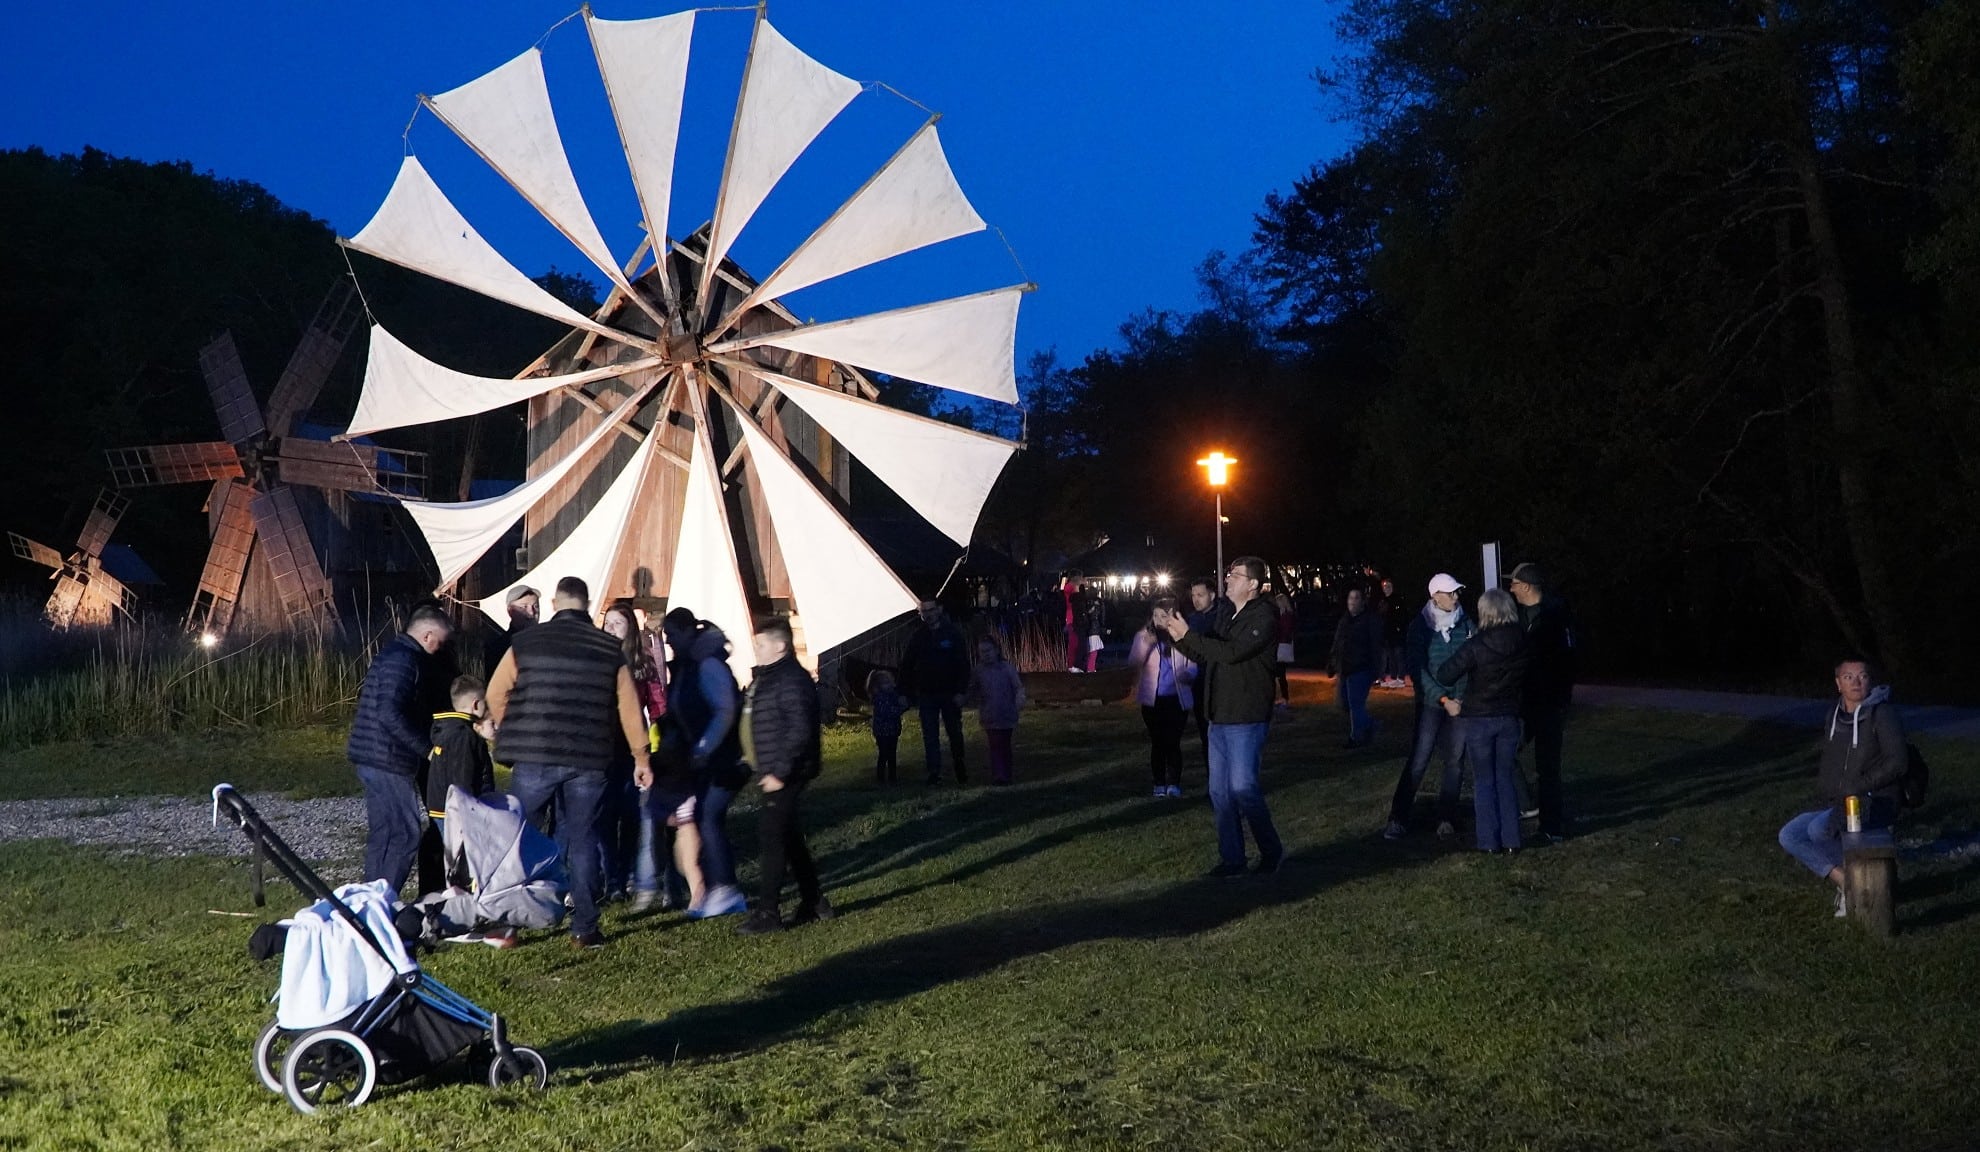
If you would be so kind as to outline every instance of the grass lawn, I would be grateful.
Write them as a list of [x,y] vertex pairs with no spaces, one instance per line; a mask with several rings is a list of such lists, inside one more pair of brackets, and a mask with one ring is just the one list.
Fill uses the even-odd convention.
[[[251,921],[208,913],[249,908],[245,864],[219,860],[145,860],[43,842],[0,844],[0,1147],[61,1148],[1252,1149],[1973,1148],[1979,1136],[1980,861],[1906,865],[1901,937],[1881,943],[1830,917],[1826,888],[1780,853],[1773,836],[1812,786],[1811,734],[1684,716],[1621,712],[1580,715],[1568,741],[1571,795],[1587,834],[1507,861],[1420,839],[1388,845],[1377,836],[1404,744],[1399,700],[1375,752],[1340,752],[1337,715],[1316,705],[1276,729],[1266,754],[1269,797],[1293,855],[1280,876],[1219,882],[1193,741],[1188,801],[1147,799],[1141,721],[1126,707],[1032,713],[1018,735],[1018,788],[873,788],[859,740],[838,734],[808,822],[841,918],[769,939],[736,939],[726,923],[607,913],[608,949],[584,955],[549,937],[509,953],[471,947],[430,958],[433,973],[511,1020],[515,1038],[543,1049],[556,1072],[548,1094],[495,1093],[456,1074],[386,1090],[348,1115],[303,1118],[257,1085],[247,1058],[278,974],[244,954]],[[201,791],[224,775],[253,790],[348,791],[334,733],[215,744],[209,771],[197,746],[36,750],[0,760],[0,797]],[[1929,744],[1936,796],[1907,835],[1980,827],[1980,748]],[[739,810],[731,829],[753,857],[754,811]],[[271,903],[296,903],[278,881]]]

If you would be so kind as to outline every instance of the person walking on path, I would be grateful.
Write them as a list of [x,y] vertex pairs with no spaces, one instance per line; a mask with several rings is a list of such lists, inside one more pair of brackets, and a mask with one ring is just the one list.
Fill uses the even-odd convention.
[[1407,834],[1417,792],[1433,755],[1443,762],[1437,810],[1439,839],[1454,835],[1461,780],[1460,769],[1462,748],[1456,737],[1454,720],[1438,702],[1445,696],[1462,700],[1465,686],[1438,683],[1432,671],[1448,659],[1477,631],[1458,598],[1463,585],[1447,573],[1438,573],[1429,583],[1430,600],[1410,623],[1407,633],[1405,667],[1415,688],[1415,723],[1412,749],[1398,780],[1384,839],[1396,840]]
[[1267,572],[1265,563],[1254,555],[1234,559],[1224,579],[1230,607],[1219,612],[1209,632],[1193,632],[1185,620],[1165,611],[1155,621],[1185,655],[1202,667],[1209,719],[1209,787],[1217,831],[1220,862],[1210,874],[1230,878],[1245,873],[1244,826],[1248,824],[1260,856],[1253,871],[1266,875],[1278,871],[1284,852],[1259,783],[1260,763],[1272,713],[1276,614],[1260,594]]
[[758,622],[752,640],[756,665],[744,707],[743,732],[744,755],[764,796],[759,826],[762,886],[756,907],[734,930],[742,936],[780,932],[785,926],[780,915],[781,893],[787,869],[799,888],[799,902],[793,923],[800,924],[833,916],[802,833],[798,806],[806,788],[821,769],[821,729],[817,684],[796,659],[791,629],[783,618],[771,618]]
[[922,601],[919,607],[920,625],[908,642],[901,664],[901,677],[917,702],[923,736],[926,780],[930,785],[940,783],[942,771],[941,735],[946,729],[958,785],[966,781],[961,705],[969,684],[971,668],[967,644],[961,632],[949,620],[938,602]]
[[1576,655],[1572,623],[1561,599],[1547,590],[1547,579],[1537,564],[1521,563],[1507,578],[1507,589],[1519,605],[1519,614],[1529,642],[1530,660],[1521,709],[1526,739],[1532,743],[1537,783],[1539,833],[1544,842],[1559,843],[1567,833],[1562,776],[1564,728],[1573,693]]
[[1277,706],[1282,714],[1290,712],[1290,692],[1289,669],[1294,657],[1294,640],[1297,624],[1297,619],[1291,598],[1286,593],[1278,593],[1273,600],[1276,613],[1275,646],[1275,683],[1277,691]]
[[540,596],[537,590],[526,585],[518,585],[508,591],[504,603],[510,620],[506,628],[493,628],[488,631],[483,644],[483,666],[485,676],[491,676],[510,647],[516,634],[538,622]]
[[1881,832],[1892,827],[1901,803],[1902,784],[1908,767],[1908,754],[1903,727],[1886,685],[1872,686],[1872,673],[1866,661],[1852,657],[1839,662],[1833,669],[1838,698],[1830,714],[1820,751],[1817,792],[1823,807],[1797,815],[1778,832],[1782,847],[1806,868],[1836,885],[1835,916],[1845,916],[1843,837],[1847,830],[1847,805],[1855,800],[1863,832]]
[[1005,659],[1001,645],[993,635],[986,635],[978,641],[978,662],[972,673],[967,695],[978,706],[980,723],[986,738],[992,785],[1007,786],[1013,782],[1013,746],[1015,729],[1026,700],[1021,678],[1014,664]]
[[1197,668],[1156,622],[1165,614],[1173,616],[1178,604],[1172,596],[1156,599],[1148,626],[1137,632],[1129,650],[1128,665],[1136,670],[1135,696],[1150,739],[1150,763],[1153,797],[1181,797],[1182,740],[1188,717],[1196,712],[1197,696],[1191,691]]
[[1362,590],[1356,588],[1347,591],[1346,612],[1337,623],[1331,650],[1330,663],[1337,678],[1337,698],[1349,721],[1349,736],[1343,747],[1350,749],[1361,747],[1373,739],[1375,723],[1367,711],[1366,704],[1379,659],[1382,643],[1382,620],[1366,608]]
[[552,598],[553,617],[516,635],[510,649],[495,670],[487,690],[489,713],[497,728],[496,760],[512,765],[511,787],[530,822],[543,830],[555,811],[555,835],[570,875],[572,903],[571,934],[575,947],[594,950],[606,943],[599,929],[596,821],[607,786],[607,775],[621,744],[632,753],[636,786],[651,785],[647,726],[631,674],[618,643],[590,620],[588,586],[578,577],[560,579]]
[[696,819],[701,845],[702,872],[708,889],[704,901],[687,909],[690,919],[746,912],[747,902],[738,886],[733,847],[726,833],[726,815],[734,799],[749,777],[743,761],[740,729],[741,693],[728,663],[730,648],[726,635],[712,623],[699,620],[690,609],[678,605],[663,617],[663,631],[674,657],[667,674],[668,714],[677,721],[685,742],[698,793]]
[[1401,598],[1396,594],[1393,581],[1385,577],[1381,583],[1381,596],[1377,604],[1377,613],[1383,621],[1383,653],[1378,682],[1384,688],[1402,688],[1409,670],[1406,658],[1409,632],[1420,614],[1408,612]]
[[404,886],[416,860],[423,829],[424,802],[419,779],[431,750],[429,733],[436,710],[432,705],[433,697],[446,695],[448,683],[431,684],[439,663],[434,659],[452,635],[452,623],[441,609],[428,605],[413,610],[405,629],[379,650],[361,685],[345,752],[363,787],[367,828],[363,870],[367,879],[385,879],[395,893]]
[[1520,816],[1515,780],[1521,700],[1529,661],[1528,638],[1520,623],[1517,604],[1504,590],[1490,589],[1479,598],[1479,630],[1430,673],[1440,685],[1462,685],[1460,697],[1449,690],[1440,694],[1439,705],[1457,721],[1457,731],[1473,769],[1476,843],[1480,851],[1514,853],[1521,847]]

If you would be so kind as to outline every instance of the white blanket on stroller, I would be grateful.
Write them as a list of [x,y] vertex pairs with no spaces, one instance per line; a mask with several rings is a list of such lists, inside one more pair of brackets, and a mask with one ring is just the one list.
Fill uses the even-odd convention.
[[287,931],[276,1019],[281,1028],[295,1030],[320,1027],[339,1021],[387,989],[397,974],[417,970],[417,964],[407,952],[393,921],[396,901],[385,880],[337,888],[336,894],[368,929],[385,952],[383,956],[337,915],[328,901],[319,901],[283,923]]

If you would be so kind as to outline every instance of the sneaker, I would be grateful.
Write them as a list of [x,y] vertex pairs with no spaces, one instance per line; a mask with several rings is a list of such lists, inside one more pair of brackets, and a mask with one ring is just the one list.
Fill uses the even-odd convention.
[[1212,878],[1232,878],[1247,875],[1247,867],[1242,863],[1221,862],[1206,874]]
[[687,916],[692,919],[712,918],[747,911],[747,900],[741,891],[734,886],[722,885],[709,890],[700,909],[688,909]]
[[768,909],[758,909],[750,914],[742,921],[735,926],[734,933],[740,936],[755,936],[775,933],[783,931],[785,926],[775,911]]
[[1522,819],[1536,819],[1540,814],[1538,806],[1522,809],[1520,813]]
[[1166,795],[1171,798],[1181,798],[1183,794],[1182,788],[1178,785],[1170,785],[1166,787]]
[[1405,825],[1392,819],[1387,823],[1381,835],[1385,840],[1394,841],[1402,838],[1408,833]]
[[1451,821],[1446,820],[1439,823],[1436,829],[1436,835],[1439,840],[1443,840],[1452,838],[1456,832],[1454,825]]
[[1154,798],[1167,798],[1170,794],[1168,788],[1162,785],[1157,785],[1153,787],[1151,795]]
[[513,928],[504,927],[491,930],[483,935],[480,942],[497,949],[506,950],[518,947],[520,942],[516,932]]
[[629,910],[633,913],[643,913],[654,907],[660,900],[659,892],[642,890],[634,893],[630,901]]
[[1839,918],[1845,918],[1848,914],[1846,892],[1838,886],[1835,897],[1835,906],[1834,917]]
[[816,922],[829,921],[835,918],[836,913],[829,900],[822,895],[814,905],[800,907],[793,916],[791,925],[796,926]]
[[606,940],[602,933],[595,930],[589,933],[581,934],[573,934],[571,939],[573,948],[580,951],[593,951],[601,949],[605,946]]
[[1283,860],[1283,852],[1279,855],[1271,857],[1261,857],[1250,870],[1252,874],[1261,876],[1274,875],[1280,871]]
[[459,935],[442,937],[440,942],[450,944],[482,943],[487,940],[481,932],[468,932]]

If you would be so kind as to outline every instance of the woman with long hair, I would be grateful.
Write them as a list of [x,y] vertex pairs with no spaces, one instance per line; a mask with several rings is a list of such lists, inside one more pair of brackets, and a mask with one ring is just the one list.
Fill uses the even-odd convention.
[[1477,848],[1487,852],[1515,853],[1521,845],[1519,802],[1515,783],[1521,701],[1528,660],[1527,638],[1513,597],[1502,589],[1489,589],[1478,601],[1479,630],[1432,673],[1437,683],[1452,686],[1436,701],[1456,722],[1456,732],[1473,767]]
[[1277,707],[1281,712],[1290,710],[1290,686],[1288,669],[1294,658],[1294,639],[1296,628],[1296,616],[1293,602],[1288,594],[1281,592],[1274,597],[1274,604],[1277,614],[1275,637],[1275,683],[1277,694]]
[[[606,793],[598,811],[596,826],[605,900],[624,898],[634,874],[639,832],[639,795],[632,776],[633,763],[630,751],[621,750],[607,773]],[[600,628],[619,641],[624,659],[638,682],[640,657],[639,628],[636,612],[631,605],[621,601],[608,606],[601,617]]]
[[1149,623],[1135,634],[1128,657],[1129,666],[1136,669],[1136,699],[1149,736],[1152,797],[1180,797],[1182,761],[1181,740],[1194,706],[1193,687],[1197,666],[1175,646],[1168,633],[1155,626],[1158,619],[1177,610],[1177,601],[1172,597],[1161,597],[1153,603]]

